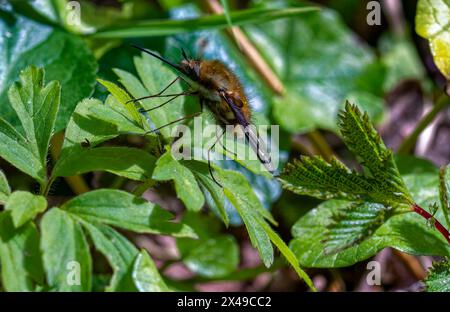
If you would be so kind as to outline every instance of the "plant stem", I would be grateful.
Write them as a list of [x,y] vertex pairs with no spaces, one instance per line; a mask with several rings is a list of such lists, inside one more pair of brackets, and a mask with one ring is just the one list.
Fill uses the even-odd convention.
[[47,196],[54,181],[54,178],[52,177],[50,177],[46,182],[45,184],[41,185],[40,195],[43,195],[45,197]]
[[419,136],[428,126],[434,119],[438,113],[448,105],[450,104],[450,97],[444,93],[439,97],[437,102],[434,106],[432,110],[420,120],[416,127],[410,135],[403,141],[398,150],[398,154],[407,154],[412,148],[415,144]]
[[450,244],[450,234],[448,230],[437,220],[428,212],[415,203],[412,208],[413,208],[413,211],[417,213],[423,217],[428,220],[433,218],[434,220],[434,222],[433,224],[438,231],[443,235],[449,244]]
[[[89,191],[89,187],[82,177],[79,175],[74,176],[64,177],[67,183],[74,193],[78,195]],[[61,150],[64,138],[64,132],[60,132],[53,135],[51,139],[50,149],[50,153],[52,157],[56,162],[60,155]],[[55,181],[51,178],[51,182]],[[47,192],[48,194],[48,189]]]

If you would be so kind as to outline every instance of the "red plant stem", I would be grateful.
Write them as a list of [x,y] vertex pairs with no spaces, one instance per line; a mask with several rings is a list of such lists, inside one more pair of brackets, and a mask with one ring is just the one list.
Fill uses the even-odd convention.
[[[450,244],[450,234],[449,232],[438,220],[434,219],[434,225],[437,230],[444,236],[449,244]],[[413,211],[417,213],[423,217],[428,220],[434,217],[428,212],[416,204],[414,204],[412,208],[413,208]]]

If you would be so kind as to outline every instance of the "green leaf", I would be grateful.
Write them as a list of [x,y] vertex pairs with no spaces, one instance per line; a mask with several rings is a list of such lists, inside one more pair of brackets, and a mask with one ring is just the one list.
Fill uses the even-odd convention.
[[8,182],[7,179],[2,170],[0,170],[0,204],[3,203],[5,203],[7,199],[11,192],[11,190]]
[[450,165],[445,166],[441,167],[439,174],[439,190],[441,206],[442,212],[445,218],[446,224],[447,224],[447,228],[450,228],[450,217],[449,219],[450,211]]
[[188,210],[199,211],[204,204],[205,200],[193,173],[189,169],[178,162],[172,155],[170,150],[169,150],[157,160],[153,175],[153,179],[163,181],[173,180],[175,184],[175,188],[177,195],[183,202],[186,206]]
[[85,193],[73,198],[60,207],[67,212],[76,216],[88,222],[99,222],[140,233],[149,233],[167,235],[178,237],[197,237],[191,228],[182,223],[176,223],[171,221],[173,216],[168,212],[157,206],[141,198],[136,197],[129,193],[123,191],[110,189],[101,189]]
[[[160,36],[166,36],[184,32],[204,30],[203,29],[223,28],[228,26],[227,17],[223,15],[209,15],[197,18],[181,20],[154,20],[124,23],[122,25],[105,28],[92,35],[96,38],[122,38],[137,37]],[[254,24],[265,22],[276,19],[291,17],[303,14],[309,12],[317,11],[319,9],[312,7],[307,7],[303,8],[290,8],[274,10],[272,9],[252,9],[230,12],[229,16],[235,26],[249,24]]]
[[44,211],[47,207],[47,202],[44,196],[37,195],[24,191],[14,191],[9,197],[7,201],[5,206],[5,210],[11,211],[12,220],[15,227],[19,228],[30,220],[34,219],[36,215]]
[[27,140],[8,123],[0,117],[0,156],[21,171],[29,175],[38,181],[43,183],[45,179],[45,170],[42,166],[41,162],[38,158],[29,148]]
[[158,271],[153,261],[145,250],[141,250],[136,259],[133,268],[133,280],[137,288],[141,292],[164,292],[171,291],[165,283]]
[[104,105],[100,100],[92,99],[87,99],[80,102],[77,106],[67,126],[67,128],[61,154],[61,159],[71,153],[76,153],[84,149],[81,143],[89,142],[91,148],[103,142],[113,138],[121,134],[132,133],[142,133],[144,130],[138,127],[124,115],[118,108],[122,106],[117,100],[112,97],[108,97]]
[[[360,102],[369,105],[363,109],[375,114],[370,117],[382,117],[383,106],[382,95],[382,86],[384,79],[384,69],[378,69],[374,74],[375,53],[366,45],[362,44],[341,19],[336,12],[328,9],[323,9],[315,14],[308,14],[287,20],[281,20],[263,24],[257,24],[245,27],[245,31],[268,63],[283,83],[285,90],[284,95],[274,97],[273,108],[273,115],[276,122],[286,130],[292,133],[305,132],[315,128],[322,128],[337,131],[336,120],[345,100],[356,91],[360,93],[370,94],[380,100],[372,102]],[[267,6],[272,8],[287,7],[288,0],[287,1],[268,2]]]
[[442,261],[433,263],[433,267],[431,268],[427,277],[425,280],[426,287],[428,292],[450,292],[450,261]]
[[344,142],[349,149],[356,155],[359,162],[364,169],[362,174],[350,170],[342,163],[334,158],[328,163],[319,157],[302,157],[300,161],[295,161],[287,166],[279,177],[284,187],[298,194],[303,194],[325,199],[333,198],[353,200],[367,200],[388,206],[397,205],[409,206],[413,202],[398,171],[392,152],[387,148],[370,122],[367,114],[362,115],[357,107],[346,103],[346,109],[340,115],[340,127]]
[[[197,161],[183,161],[183,164],[190,168],[200,180],[203,185],[210,185],[208,191],[219,203],[218,207],[224,206],[226,201],[230,202],[238,212],[242,219],[248,231],[251,242],[257,249],[263,262],[266,266],[270,266],[273,261],[273,249],[269,237],[258,220],[268,219],[271,223],[276,224],[276,222],[268,211],[263,208],[261,203],[255,194],[250,184],[243,175],[235,171],[225,170],[215,167],[213,173],[221,184],[223,188],[213,186],[214,183],[210,176],[207,164]],[[222,218],[226,218],[226,211],[221,212]],[[210,182],[206,182],[209,178]]]
[[417,6],[416,16],[415,18],[416,32],[424,38],[429,40],[430,48],[436,65],[442,73],[447,79],[450,79],[450,49],[448,48],[450,44],[450,0],[419,0]]
[[0,117],[0,156],[20,170],[34,178],[42,184],[46,178],[46,157],[50,136],[53,129],[54,118],[59,104],[59,87],[57,83],[53,82],[49,84],[44,88],[43,81],[44,70],[33,67],[29,67],[21,73],[21,83],[13,85],[9,90],[9,94],[11,105],[16,112],[25,131],[25,137],[15,129],[6,121]]
[[[369,237],[361,242],[335,254],[326,254],[323,242],[326,238],[328,228],[333,221],[333,216],[349,206],[349,201],[330,200],[323,203],[298,220],[292,229],[293,239],[290,246],[303,266],[312,267],[345,267],[364,260],[378,253],[382,248],[391,247],[409,253],[417,255],[450,256],[450,247],[440,233],[429,227],[423,218],[414,213],[405,213],[393,215]],[[402,165],[403,180],[413,196],[416,203],[423,207],[427,207],[438,200],[438,195],[436,191],[438,186],[437,170],[427,162],[409,157],[402,157],[397,162]],[[441,220],[444,216],[439,212],[434,216]],[[368,203],[375,211],[378,204]]]
[[[15,127],[19,126],[19,119],[8,104],[6,91],[13,82],[18,79],[20,71],[29,65],[44,67],[46,75],[48,81],[60,81],[62,89],[61,96],[61,103],[56,120],[55,133],[64,129],[77,103],[82,99],[91,95],[94,89],[97,64],[92,54],[82,39],[70,33],[48,27],[20,16],[15,16],[10,24],[5,20],[0,20],[0,34],[5,39],[0,44],[0,50],[5,52],[0,61],[2,70],[0,72],[0,115]],[[41,122],[37,118],[35,122]]]
[[364,176],[354,171],[350,171],[347,167],[334,157],[329,164],[319,156],[314,156],[310,157],[302,156],[300,160],[296,160],[287,164],[280,177],[283,187],[295,193],[302,195],[307,195],[323,199],[330,199],[334,198],[341,199],[356,200],[360,199],[366,194],[374,190],[374,186],[364,178]]
[[106,289],[108,291],[135,291],[136,289],[132,277],[132,272],[133,264],[138,254],[138,251],[136,247],[122,235],[110,227],[98,222],[89,222],[82,218],[77,217],[91,238],[96,249],[106,257],[113,270],[113,275]]
[[[139,164],[124,163],[124,161],[130,159],[115,159],[112,161],[101,162],[99,159],[111,158],[107,155],[110,148],[91,149],[91,148],[120,134],[133,133],[144,133],[143,129],[136,126],[134,122],[128,119],[119,108],[123,106],[112,97],[108,97],[104,105],[100,100],[92,99],[86,99],[79,103],[68,124],[60,157],[55,165],[53,176],[70,175],[68,171],[75,171],[84,172],[92,170],[105,170],[137,179],[147,172],[150,173],[154,163],[153,157],[142,152],[137,152],[133,149],[129,150],[123,148],[113,149],[114,152],[121,154],[138,154]],[[92,162],[84,161],[81,157],[90,157]],[[74,160],[78,164],[78,168],[72,168]],[[85,143],[89,143],[90,148],[84,147]],[[81,158],[81,163],[77,162]]]
[[50,287],[57,291],[89,291],[91,288],[92,266],[92,260],[90,255],[89,248],[86,238],[82,231],[81,225],[66,212],[58,208],[54,208],[46,212],[41,222],[41,231],[42,235],[41,242],[41,248],[43,255],[43,261],[47,277],[47,282]]
[[44,169],[46,166],[46,157],[51,135],[52,134],[60,101],[60,86],[58,82],[53,81],[44,86],[44,70],[31,66],[20,73],[20,82],[14,83],[8,91],[8,95],[11,105],[15,111],[22,125],[26,138],[29,143],[30,148],[40,160]]
[[136,148],[118,147],[100,147],[96,148],[85,148],[74,153],[68,154],[58,162],[54,169],[53,176],[71,176],[92,171],[107,171],[133,180],[144,181],[151,178],[156,159],[155,157],[144,151]]
[[332,219],[333,214],[338,213],[343,207],[347,207],[348,202],[334,200],[330,200],[311,211],[297,222],[292,229],[293,239],[290,246],[302,266],[311,267],[333,268],[350,266],[373,256],[386,247],[391,247],[401,251],[416,255],[450,256],[450,248],[442,236],[429,228],[421,217],[412,213],[403,214],[394,216],[381,226],[369,237],[360,243],[337,253],[326,255],[323,242],[326,238],[326,233]]
[[[177,246],[184,264],[193,272],[205,277],[216,278],[224,276],[235,271],[239,263],[239,248],[237,243],[233,236],[229,235],[221,235],[219,231],[220,227],[216,219],[212,217],[208,217],[195,213],[189,213],[184,216],[183,221],[194,229],[200,238],[194,239],[181,238],[177,239]],[[207,223],[208,227],[204,228]]]
[[[14,11],[35,21],[41,23],[46,24],[52,26],[58,26],[48,14],[44,14],[47,12],[43,12],[36,7],[36,3],[28,3],[23,1],[17,0],[12,0],[8,2],[10,3]],[[49,1],[41,1],[37,6],[41,5],[45,11]]]
[[377,228],[387,221],[389,217],[390,209],[380,204],[374,204],[365,202],[367,203],[356,203],[349,205],[345,208],[339,210],[336,214],[332,216],[332,221],[328,226],[328,230],[324,240],[325,248],[324,252],[327,254],[332,254],[344,250],[349,247],[358,244],[365,239],[373,234]]
[[228,235],[224,235],[203,240],[196,246],[189,251],[186,255],[182,255],[183,261],[190,270],[197,273],[202,276],[214,278],[220,277],[230,273],[237,269],[239,259],[238,256],[238,246],[235,239]]
[[262,211],[265,211],[251,189],[248,183],[242,175],[236,172],[230,171],[222,171],[221,174],[222,179],[220,180],[223,184],[223,192],[227,199],[231,202],[238,212],[244,223],[248,232],[252,245],[256,247],[265,266],[268,267],[272,264],[274,258],[272,245],[269,237],[261,224],[264,223]]
[[367,114],[361,114],[358,107],[347,102],[345,109],[340,115],[339,125],[344,142],[349,149],[354,153],[358,160],[365,170],[365,176],[373,178],[377,183],[378,192],[385,196],[387,202],[391,201],[394,203],[403,202],[406,204],[411,204],[411,198],[402,180],[393,157],[392,151],[387,148],[374,127],[371,123]]
[[269,225],[265,222],[261,222],[264,229],[269,236],[271,240],[281,253],[292,266],[296,272],[299,277],[301,277],[312,291],[317,291],[312,281],[306,273],[300,268],[299,263],[295,255],[292,251],[286,244]]
[[42,285],[44,281],[44,274],[39,245],[39,234],[34,224],[30,222],[19,228],[15,228],[13,224],[12,219],[8,211],[0,213],[0,256],[2,284],[5,290],[14,292],[33,291],[36,285]]
[[[183,161],[182,164],[191,170],[194,174],[198,182],[202,189],[206,201],[211,208],[216,208],[218,213],[222,219],[226,227],[230,226],[229,225],[229,218],[225,206],[227,200],[224,195],[222,188],[215,183],[211,178],[209,171],[204,163],[188,161]],[[215,205],[212,207],[210,206]]]
[[143,126],[142,120],[141,116],[133,102],[130,102],[132,99],[127,92],[122,89],[115,84],[111,82],[104,80],[101,79],[97,79],[99,83],[100,83],[125,107],[128,113],[132,118],[135,122],[141,126]]

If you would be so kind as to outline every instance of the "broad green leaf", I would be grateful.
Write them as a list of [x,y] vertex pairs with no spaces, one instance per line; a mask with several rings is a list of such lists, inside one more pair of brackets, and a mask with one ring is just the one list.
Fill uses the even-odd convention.
[[195,230],[199,237],[199,239],[177,238],[177,246],[184,264],[192,271],[202,276],[214,278],[224,276],[235,271],[239,263],[239,248],[237,243],[233,236],[220,234],[219,229],[218,220],[214,218],[201,215],[197,213],[188,213],[183,218],[183,222],[189,225]]
[[19,0],[10,0],[9,2],[15,12],[30,19],[40,23],[52,26],[57,26],[54,21],[54,16],[51,16],[53,12],[48,12],[50,1],[35,1],[31,2],[31,3]]
[[450,165],[445,166],[441,167],[439,174],[439,186],[440,200],[442,212],[445,218],[446,224],[447,224],[447,228],[450,228],[450,217],[449,219],[450,211]]
[[[337,131],[336,122],[339,109],[343,107],[344,100],[356,91],[366,93],[378,98],[382,97],[382,86],[385,73],[381,70],[373,75],[375,56],[373,52],[368,46],[361,43],[333,10],[323,9],[315,14],[308,14],[287,20],[281,20],[263,24],[258,24],[244,27],[247,33],[267,62],[273,69],[283,83],[285,90],[283,95],[274,98],[273,114],[276,122],[287,131],[294,133],[308,131],[315,128],[322,128]],[[371,117],[381,117],[383,108],[381,99],[368,104],[364,109],[375,114]],[[267,2],[269,7],[285,7],[288,1]]]
[[99,84],[100,83],[125,107],[128,113],[136,123],[142,126],[142,119],[140,114],[137,109],[135,104],[129,100],[133,100],[132,99],[128,93],[119,87],[115,84],[106,80],[98,79]]
[[0,259],[2,284],[5,290],[14,292],[33,291],[36,285],[42,285],[44,281],[44,274],[39,245],[39,234],[34,224],[30,222],[19,228],[15,228],[13,224],[12,219],[8,211],[0,213]]
[[58,162],[54,169],[53,176],[71,176],[92,171],[107,171],[133,180],[144,181],[151,178],[156,159],[148,153],[140,149],[124,147],[103,147],[91,148],[87,147],[76,152],[68,154]]
[[[206,29],[223,28],[228,26],[226,15],[221,15],[209,15],[197,18],[181,20],[154,20],[124,23],[119,26],[109,27],[101,30],[92,35],[96,38],[117,38],[140,37],[171,35],[183,32],[196,31]],[[303,8],[290,8],[274,10],[272,9],[252,9],[230,12],[229,16],[235,26],[249,24],[266,22],[271,20],[296,16],[309,12],[313,12],[318,10],[317,8],[309,7]]]
[[[104,105],[100,100],[92,99],[86,99],[79,103],[68,124],[62,149],[61,154],[55,166],[53,176],[64,175],[72,169],[72,161],[78,159],[84,155],[96,155],[106,157],[104,150],[97,151],[90,148],[115,137],[121,134],[132,133],[144,133],[143,129],[138,127],[119,110],[120,104],[112,97],[108,97]],[[85,170],[92,169],[103,170],[110,169],[119,172],[120,167],[124,168],[123,160],[116,159],[114,165],[108,162],[95,164],[88,162],[82,163],[83,168],[73,168],[74,170]],[[150,156],[143,156],[143,153],[137,152],[141,161],[139,165],[128,164],[128,170],[120,170],[129,176],[132,175],[136,177],[140,174],[134,170],[132,171],[136,173],[130,173],[130,169],[139,167],[141,173],[151,165],[154,161],[150,160]],[[123,153],[124,149],[120,149],[119,153]],[[144,165],[142,164],[147,161],[150,161]]]
[[60,86],[58,82],[53,81],[44,86],[44,70],[31,66],[20,72],[20,81],[13,84],[8,92],[9,100],[20,121],[30,148],[40,160],[43,168],[46,168],[46,157],[51,135],[52,134],[60,102]]
[[[332,222],[332,217],[348,206],[349,201],[330,200],[320,205],[298,220],[292,229],[293,239],[289,244],[299,260],[301,265],[309,267],[345,267],[364,260],[374,255],[384,248],[391,247],[407,253],[419,255],[450,256],[450,247],[440,233],[428,226],[425,219],[414,213],[397,214],[391,217],[368,238],[360,243],[349,248],[334,254],[325,254],[323,241],[326,237],[327,229]],[[406,185],[410,191],[416,203],[424,208],[438,201],[438,179],[437,170],[431,165],[424,165],[424,160],[418,160],[403,157],[397,161],[404,165],[401,172]],[[440,221],[444,218],[439,211],[436,216]],[[379,205],[373,203],[367,205]]]
[[183,261],[190,270],[197,273],[202,276],[211,277],[220,277],[230,273],[237,269],[239,258],[238,246],[235,239],[231,236],[227,235],[223,235],[203,240],[200,242],[183,256]]
[[381,226],[369,237],[360,243],[340,252],[332,254],[326,254],[323,242],[328,227],[329,227],[332,216],[348,205],[348,202],[334,200],[330,200],[314,209],[296,223],[292,229],[292,233],[294,238],[289,245],[299,260],[301,265],[308,267],[346,267],[371,257],[384,248],[391,247],[412,254],[419,255],[450,256],[450,250],[447,243],[440,234],[434,231],[427,226],[425,220],[416,214],[410,213],[402,214],[391,217],[388,221]]
[[158,271],[153,261],[145,250],[141,250],[136,259],[134,263],[132,275],[135,284],[137,289],[141,292],[164,292],[171,291],[165,283]]
[[10,124],[0,117],[0,157],[10,163],[21,171],[29,175],[41,183],[43,183],[45,179],[45,168],[37,155],[33,152],[27,139],[10,125]]
[[132,277],[132,272],[133,264],[138,254],[138,251],[135,246],[122,235],[110,227],[98,222],[89,222],[80,217],[79,220],[91,238],[96,249],[106,257],[113,270],[113,275],[106,289],[108,291],[135,291],[136,289]]
[[65,203],[61,208],[68,213],[76,216],[88,222],[98,222],[103,223],[139,233],[150,233],[175,236],[180,237],[197,237],[191,228],[182,223],[176,223],[170,220],[174,217],[168,212],[153,204],[124,191],[109,189],[101,189],[85,193],[74,198]]
[[0,44],[0,51],[4,51],[0,63],[0,115],[15,127],[19,126],[19,119],[14,113],[13,109],[9,106],[6,91],[12,83],[18,79],[19,72],[29,65],[44,67],[46,75],[48,81],[56,80],[62,82],[61,103],[56,120],[55,133],[64,129],[77,103],[82,99],[91,95],[94,89],[97,64],[92,54],[82,39],[72,34],[37,23],[20,16],[13,16],[11,24],[4,20],[0,20],[0,34],[5,39]]
[[2,170],[0,170],[0,204],[3,203],[5,203],[7,199],[11,192],[11,190],[7,179]]
[[54,208],[46,212],[41,222],[41,248],[43,255],[43,261],[47,277],[47,282],[51,289],[58,291],[89,291],[91,288],[92,266],[92,261],[87,241],[80,224],[66,212],[58,208]]
[[364,203],[356,203],[348,205],[346,208],[339,210],[336,214],[332,216],[332,222],[330,223],[324,240],[325,248],[324,252],[327,254],[332,254],[344,250],[349,247],[357,244],[367,238],[390,217],[390,209],[380,204],[374,204],[366,202]]
[[30,220],[34,219],[36,215],[44,211],[47,207],[47,202],[45,197],[39,195],[35,195],[29,192],[23,191],[14,191],[9,197],[7,201],[5,206],[5,210],[11,211],[12,220],[15,227],[18,228],[20,227]]
[[178,162],[172,155],[170,150],[169,150],[157,160],[155,169],[154,170],[152,179],[163,181],[173,180],[174,182],[177,195],[183,202],[186,206],[188,210],[199,211],[204,204],[205,200],[193,173],[189,169]]
[[442,261],[440,262],[435,262],[430,270],[428,275],[426,279],[425,278],[426,290],[429,292],[450,292],[450,261]]
[[435,63],[444,76],[449,80],[450,78],[450,13],[450,0],[418,0],[415,22],[416,32],[421,36],[429,40],[430,47]]
[[88,142],[91,147],[95,146],[103,142],[113,138],[121,134],[132,133],[143,133],[143,129],[137,126],[125,116],[119,107],[123,106],[112,97],[108,97],[104,105],[100,100],[92,99],[85,99],[78,104],[68,124],[62,149],[61,159],[67,153],[73,153],[85,149],[80,144]]

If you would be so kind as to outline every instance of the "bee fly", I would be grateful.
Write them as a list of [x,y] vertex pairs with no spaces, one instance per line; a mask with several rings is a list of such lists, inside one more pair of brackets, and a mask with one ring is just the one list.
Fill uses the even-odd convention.
[[[243,130],[246,142],[251,146],[261,163],[266,167],[269,172],[273,173],[274,170],[270,156],[267,152],[266,146],[263,141],[260,139],[250,121],[251,117],[251,112],[247,98],[240,82],[234,73],[224,64],[218,60],[199,60],[189,59],[182,48],[183,59],[178,65],[148,50],[138,46],[134,47],[160,60],[174,69],[178,72],[179,76],[161,91],[157,94],[134,99],[132,101],[134,102],[145,99],[157,97],[172,97],[169,100],[146,111],[154,110],[170,102],[179,96],[194,95],[199,96],[201,111],[195,114],[189,115],[176,120],[151,131],[154,132],[166,126],[198,115],[202,113],[204,104],[213,114],[217,122],[221,126],[222,130],[220,135],[216,135],[216,139],[212,146],[208,149],[208,165],[210,174],[215,183],[222,187],[220,183],[215,179],[211,169],[210,158],[210,152],[220,140],[224,133],[226,125],[240,126]],[[180,79],[187,83],[194,91],[162,95],[166,90],[178,80]]]

